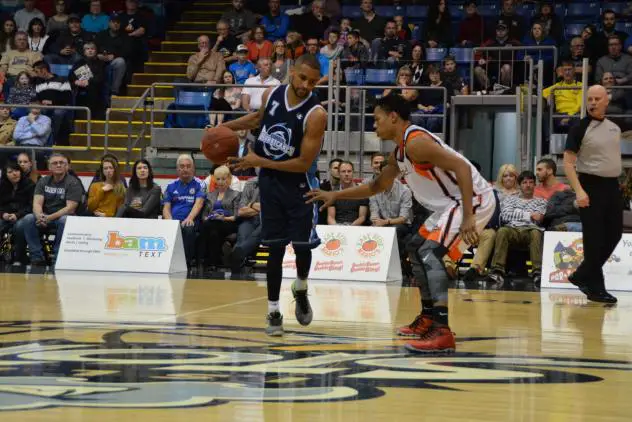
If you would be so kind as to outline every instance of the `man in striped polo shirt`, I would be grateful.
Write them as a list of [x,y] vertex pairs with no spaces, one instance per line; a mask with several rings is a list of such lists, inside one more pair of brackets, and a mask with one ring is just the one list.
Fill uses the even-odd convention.
[[587,95],[587,107],[588,115],[569,131],[564,154],[564,164],[565,172],[571,186],[576,193],[582,227],[584,259],[575,272],[568,278],[592,301],[607,303],[616,303],[617,299],[606,291],[602,267],[611,255],[621,238],[623,229],[623,203],[618,178],[622,171],[622,165],[620,144],[621,130],[617,125],[604,116],[609,102],[607,91],[603,86],[596,85],[589,88]]

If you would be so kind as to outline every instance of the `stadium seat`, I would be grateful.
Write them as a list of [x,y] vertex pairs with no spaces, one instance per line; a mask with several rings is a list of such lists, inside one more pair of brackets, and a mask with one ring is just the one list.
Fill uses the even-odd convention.
[[587,3],[568,3],[566,13],[567,18],[582,17],[591,17],[595,18],[599,16],[601,12],[601,8],[599,3],[595,2]]
[[406,13],[409,18],[424,18],[427,16],[428,10],[428,6],[408,6],[406,10]]
[[626,4],[624,3],[603,3],[602,8],[603,11],[607,10],[611,10],[615,12],[618,16],[619,15],[626,9]]
[[515,10],[517,14],[528,19],[530,19],[535,13],[535,5],[527,3],[523,3],[523,4],[518,5]]
[[499,13],[499,9],[497,5],[493,4],[483,4],[478,7],[478,12],[481,16],[485,18],[489,18],[496,17]]
[[472,56],[473,48],[450,48],[450,54],[454,57],[457,64],[469,64],[472,60]]
[[364,84],[365,76],[363,69],[345,69],[345,78],[348,85],[360,85]]
[[347,17],[349,17],[353,19],[360,17],[362,14],[362,12],[358,5],[346,5],[342,6],[342,16]]
[[[206,92],[186,91],[178,90],[175,97],[175,102],[169,105],[168,109],[177,110],[192,110],[208,111],[210,107],[211,97],[211,92]],[[167,113],[165,120],[165,127],[176,128],[203,128],[208,122],[208,114],[204,113],[196,114],[188,114],[176,113],[178,114]]]
[[440,62],[447,55],[447,51],[449,51],[445,48],[429,48],[427,49],[426,50],[426,60],[430,62]]
[[624,32],[630,36],[631,34],[632,36],[632,22],[622,22],[615,25],[616,29],[621,31]]
[[395,83],[396,75],[397,72],[396,69],[375,69],[371,68],[366,70],[365,83],[375,85],[390,85]]
[[68,77],[72,68],[72,65],[58,64],[51,64],[50,67],[50,72],[55,75],[62,77]]
[[209,110],[211,99],[211,94],[208,92],[199,92],[183,91],[179,91],[177,94],[175,104],[179,106],[202,106],[205,110]]
[[460,5],[450,5],[449,8],[452,20],[460,21],[464,18],[466,13],[462,4]]
[[582,32],[585,25],[586,24],[577,23],[573,23],[575,24],[566,24],[564,29],[565,31],[565,37],[568,39],[574,36],[580,36]]
[[560,2],[553,4],[553,10],[556,15],[561,18],[563,18],[566,14],[566,5],[567,4]]
[[375,11],[378,16],[387,17],[391,17],[395,16],[395,8],[392,6],[375,6]]

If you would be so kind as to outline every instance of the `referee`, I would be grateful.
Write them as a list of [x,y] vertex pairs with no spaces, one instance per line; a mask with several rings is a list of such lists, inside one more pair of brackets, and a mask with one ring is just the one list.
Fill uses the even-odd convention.
[[622,171],[620,140],[621,131],[617,125],[605,117],[606,110],[609,101],[606,89],[598,84],[587,89],[587,106],[588,116],[581,120],[579,124],[570,129],[566,143],[564,157],[564,168],[570,184],[576,193],[582,227],[584,256],[583,261],[577,269],[569,278],[591,301],[615,304],[618,300],[606,291],[602,267],[611,255],[622,236],[623,224],[623,202],[618,179]]

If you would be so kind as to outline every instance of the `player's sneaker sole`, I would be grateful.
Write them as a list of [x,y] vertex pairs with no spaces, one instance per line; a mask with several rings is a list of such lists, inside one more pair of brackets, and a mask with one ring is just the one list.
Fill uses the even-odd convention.
[[267,314],[267,326],[265,329],[265,333],[269,336],[278,337],[283,336],[284,332],[283,325],[283,316],[278,312],[277,312]]
[[313,317],[313,313],[307,294],[307,290],[295,290],[295,285],[293,282],[291,290],[296,303],[295,312],[295,316],[298,322],[303,326],[309,325],[312,321]]
[[450,354],[455,352],[456,347],[455,338],[449,327],[443,326],[439,327],[431,327],[428,332],[416,340],[411,341],[405,344],[405,348],[410,352],[418,354],[432,355],[443,354]]

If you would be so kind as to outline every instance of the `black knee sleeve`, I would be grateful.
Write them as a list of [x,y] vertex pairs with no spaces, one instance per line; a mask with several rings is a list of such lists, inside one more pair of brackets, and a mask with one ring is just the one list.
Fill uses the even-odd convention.
[[297,250],[295,248],[297,277],[302,280],[307,279],[310,270],[312,258],[312,253],[311,249],[303,249]]
[[268,299],[270,301],[277,301],[279,300],[282,277],[282,264],[285,251],[285,247],[274,246],[269,248],[269,254],[267,264],[267,277]]

